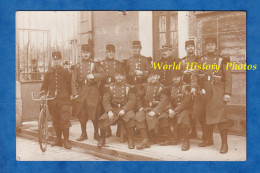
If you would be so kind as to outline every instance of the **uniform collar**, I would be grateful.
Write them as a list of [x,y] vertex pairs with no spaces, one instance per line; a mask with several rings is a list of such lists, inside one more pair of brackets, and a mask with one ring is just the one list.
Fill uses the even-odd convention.
[[55,72],[56,70],[59,71],[60,71],[64,68],[61,66],[57,66],[59,67],[51,67],[50,73],[51,72]]

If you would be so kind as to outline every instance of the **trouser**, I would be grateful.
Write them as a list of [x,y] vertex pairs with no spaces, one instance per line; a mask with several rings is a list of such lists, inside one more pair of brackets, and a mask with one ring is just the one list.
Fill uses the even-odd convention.
[[60,106],[57,104],[53,105],[49,105],[49,111],[52,116],[53,120],[53,125],[55,128],[64,129],[71,127],[70,116],[70,105],[64,105]]
[[[213,141],[213,133],[215,124],[207,124],[205,129],[206,139],[206,140],[214,142]],[[222,122],[217,124],[218,128],[218,129],[220,132],[220,133],[224,131],[227,131],[228,129],[228,123],[226,122]],[[225,138],[224,140],[226,140]]]

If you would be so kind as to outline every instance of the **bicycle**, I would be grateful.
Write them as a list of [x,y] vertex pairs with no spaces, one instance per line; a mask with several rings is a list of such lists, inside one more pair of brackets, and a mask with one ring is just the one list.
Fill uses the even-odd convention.
[[41,97],[37,98],[35,98],[34,94],[36,93],[32,92],[32,99],[35,101],[40,101],[40,111],[38,119],[38,133],[40,148],[42,152],[45,152],[47,147],[48,137],[48,119],[46,115],[47,108],[47,101],[52,100],[54,100],[57,94],[56,92],[54,97],[49,97],[49,95],[46,95],[40,96],[42,94],[40,93],[36,95],[38,95]]

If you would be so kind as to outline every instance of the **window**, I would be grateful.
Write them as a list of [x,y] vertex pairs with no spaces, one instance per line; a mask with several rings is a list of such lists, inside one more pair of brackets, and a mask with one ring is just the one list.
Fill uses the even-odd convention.
[[153,14],[153,47],[154,53],[153,51],[154,61],[161,59],[160,58],[160,50],[163,45],[167,44],[171,44],[173,48],[173,56],[178,56],[178,16],[177,12],[173,11],[154,11]]

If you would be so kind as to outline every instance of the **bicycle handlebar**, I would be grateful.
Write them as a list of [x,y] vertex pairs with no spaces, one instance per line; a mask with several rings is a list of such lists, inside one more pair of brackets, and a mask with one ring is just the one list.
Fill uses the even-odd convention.
[[[44,101],[54,100],[56,98],[57,94],[57,92],[55,92],[55,96],[53,97],[49,97],[49,95],[44,95],[39,98],[35,98],[34,96],[35,94],[36,93],[32,92],[32,99],[35,101],[39,101],[46,100]],[[36,94],[39,95],[40,95],[40,93]]]

